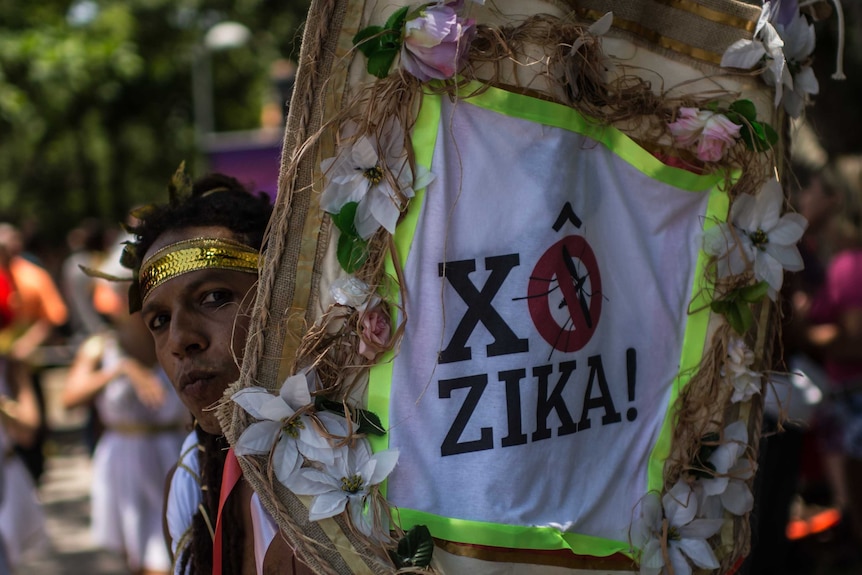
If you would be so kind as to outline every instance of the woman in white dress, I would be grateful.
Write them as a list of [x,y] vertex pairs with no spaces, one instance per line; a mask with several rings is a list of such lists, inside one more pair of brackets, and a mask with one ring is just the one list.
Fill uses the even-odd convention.
[[0,573],[10,573],[25,553],[38,548],[47,542],[44,512],[38,499],[35,485],[29,472],[13,450],[13,444],[27,445],[33,442],[40,423],[40,415],[29,372],[24,364],[0,357]]
[[66,408],[94,402],[98,416],[105,429],[98,441],[94,453],[91,521],[94,538],[101,547],[119,552],[124,556],[130,572],[136,575],[161,575],[169,572],[171,563],[164,539],[162,516],[166,475],[176,461],[184,438],[190,428],[191,419],[187,408],[180,402],[156,360],[152,338],[138,314],[129,315],[127,304],[121,296],[129,284],[107,285],[117,297],[106,311],[105,293],[100,293],[100,307],[111,317],[114,330],[93,336],[81,345],[69,373],[63,399]]

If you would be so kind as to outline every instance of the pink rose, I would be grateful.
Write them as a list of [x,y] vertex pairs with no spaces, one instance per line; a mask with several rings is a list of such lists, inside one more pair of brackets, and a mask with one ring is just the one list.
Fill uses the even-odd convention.
[[710,113],[706,121],[698,143],[696,156],[703,161],[719,161],[724,155],[727,149],[733,146],[739,136],[741,126],[730,121],[726,116],[716,113]]
[[721,160],[728,148],[732,147],[739,136],[741,126],[732,122],[724,114],[693,108],[684,107],[679,109],[678,118],[668,126],[677,144],[684,147],[696,146],[695,154],[698,159],[708,162],[713,162]]
[[475,33],[474,20],[461,18],[456,11],[460,6],[461,1],[432,5],[421,10],[418,17],[406,22],[404,40],[401,51],[402,65],[407,72],[422,81],[434,79],[447,79],[453,77],[463,65],[471,41]]
[[679,109],[677,120],[669,124],[669,128],[676,142],[680,145],[686,147],[693,145],[701,133],[704,124],[699,117],[699,110],[696,108],[683,107]]
[[359,354],[373,361],[386,347],[389,343],[391,326],[389,317],[382,306],[379,305],[369,310],[365,311],[360,319],[360,340],[358,350]]

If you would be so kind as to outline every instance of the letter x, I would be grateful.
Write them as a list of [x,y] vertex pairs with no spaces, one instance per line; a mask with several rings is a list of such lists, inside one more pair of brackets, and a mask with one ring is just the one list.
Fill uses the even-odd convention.
[[481,322],[495,339],[487,348],[488,357],[528,351],[528,339],[519,339],[493,306],[492,301],[512,269],[520,264],[518,253],[485,258],[485,266],[491,273],[483,287],[479,291],[468,276],[476,270],[476,260],[464,260],[439,264],[439,275],[446,278],[468,307],[460,321],[448,345],[439,355],[439,364],[469,360],[472,356],[470,347],[466,345],[477,325]]

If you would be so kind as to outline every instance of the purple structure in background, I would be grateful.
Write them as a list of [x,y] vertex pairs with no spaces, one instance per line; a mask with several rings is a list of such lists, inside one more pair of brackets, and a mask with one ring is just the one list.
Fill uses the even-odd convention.
[[206,140],[205,147],[209,170],[223,173],[233,176],[253,190],[266,192],[274,202],[277,195],[283,137],[283,129],[262,129],[240,132],[224,132],[210,134]]

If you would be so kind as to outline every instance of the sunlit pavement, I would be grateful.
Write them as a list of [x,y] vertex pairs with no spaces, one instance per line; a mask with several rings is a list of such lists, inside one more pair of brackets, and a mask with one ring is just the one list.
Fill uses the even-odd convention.
[[87,415],[84,408],[64,410],[60,402],[60,395],[65,382],[66,369],[61,367],[43,370],[42,383],[46,405],[46,421],[51,431],[44,449],[47,456],[45,471],[40,481],[39,494],[46,514],[49,540],[47,546],[39,552],[31,553],[15,571],[16,575],[124,575],[128,573],[121,558],[108,552],[97,549],[92,540],[89,527],[90,515],[90,487],[92,475],[91,462],[84,438],[83,430]]
[[116,556],[98,549],[94,546],[89,529],[89,494],[91,478],[90,460],[85,447],[76,433],[65,437],[52,439],[48,446],[49,457],[39,490],[46,514],[49,539],[47,548],[32,554],[15,570],[18,575],[121,575],[126,573],[122,560]]

